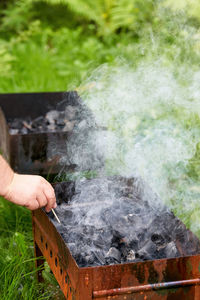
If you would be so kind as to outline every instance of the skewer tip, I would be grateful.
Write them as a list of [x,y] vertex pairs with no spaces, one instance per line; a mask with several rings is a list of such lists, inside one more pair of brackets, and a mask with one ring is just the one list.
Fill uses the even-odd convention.
[[55,217],[59,224],[60,223],[61,225],[61,223],[56,213],[55,212],[55,211],[52,207],[52,211]]

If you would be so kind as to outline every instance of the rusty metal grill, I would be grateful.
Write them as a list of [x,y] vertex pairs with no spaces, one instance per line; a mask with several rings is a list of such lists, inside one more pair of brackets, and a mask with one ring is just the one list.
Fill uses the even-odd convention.
[[[45,213],[40,209],[33,212],[33,227],[35,250],[36,256],[44,256],[57,280],[66,298],[75,300],[79,299],[83,300],[98,299],[146,299],[182,299],[180,300],[200,299],[200,255],[189,256],[185,256],[177,258],[156,260],[150,261],[104,266],[81,268],[77,265],[69,250],[58,232]],[[41,273],[38,273],[39,280],[42,280]],[[43,263],[40,259],[37,263],[39,265]]]

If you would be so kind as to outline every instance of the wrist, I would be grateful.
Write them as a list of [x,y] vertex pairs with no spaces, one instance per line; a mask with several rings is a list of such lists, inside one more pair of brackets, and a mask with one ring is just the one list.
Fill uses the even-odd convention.
[[0,195],[6,198],[9,193],[10,186],[13,180],[15,172],[14,174],[14,172],[10,167],[6,161],[0,155]]

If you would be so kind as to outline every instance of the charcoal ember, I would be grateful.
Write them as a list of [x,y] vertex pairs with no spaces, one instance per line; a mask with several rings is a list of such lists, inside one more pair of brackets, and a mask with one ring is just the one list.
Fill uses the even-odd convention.
[[56,185],[55,188],[55,193],[58,205],[64,202],[69,203],[74,194],[75,190],[75,183],[73,182],[68,182],[67,184],[65,183],[61,183]]
[[68,131],[66,132],[70,131],[69,132],[73,130],[75,123],[75,121],[72,121],[64,120],[65,126],[64,124],[63,131]]
[[63,224],[67,226],[68,225],[74,225],[74,215],[72,210],[67,210],[69,209],[62,211],[61,215],[60,213],[59,216],[59,217],[62,223]]
[[51,124],[55,124],[55,122],[58,118],[59,116],[59,112],[56,110],[52,110],[48,112],[47,113],[45,117],[48,123]]
[[97,251],[92,251],[93,254],[97,263],[97,264],[101,265],[105,265],[106,261],[105,258],[105,254],[104,252],[100,250],[95,250]]
[[165,253],[165,256],[169,258],[173,258],[178,256],[179,254],[178,250],[174,242],[172,241],[173,242],[168,243],[164,249]]
[[111,230],[112,229],[107,227],[106,230],[105,228],[101,234],[102,239],[103,239],[106,246],[108,246],[108,248],[110,248],[112,241],[113,236]]
[[135,214],[131,213],[133,214],[128,214],[127,216],[127,220],[134,225],[135,224],[140,224],[142,222],[141,217],[138,212],[138,214]]
[[65,126],[64,115],[63,115],[60,113],[56,121],[56,125],[59,127],[64,127]]
[[107,253],[105,257],[105,258],[107,262],[110,261],[114,261],[112,260],[119,262],[121,261],[121,255],[120,251],[116,248],[115,247],[111,247]]
[[127,236],[124,238],[123,239],[124,244],[128,246],[135,251],[137,251],[139,248],[139,240],[137,234],[135,232],[132,232],[128,234],[127,232]]
[[141,249],[145,244],[149,237],[148,236],[148,232],[146,231],[146,227],[145,230],[140,230],[140,233],[139,231],[137,235],[138,243],[138,248]]
[[127,259],[127,257],[130,251],[130,249],[129,245],[125,244],[126,243],[122,243],[118,245],[118,248],[121,254],[121,259],[124,261],[128,260]]
[[156,259],[157,255],[157,248],[155,244],[155,242],[154,244],[151,240],[147,242],[146,243],[141,249],[139,249],[135,254],[135,258],[142,260],[149,260]]
[[91,266],[95,264],[95,257],[94,253],[91,253],[85,256],[86,265],[87,264],[89,266]]
[[73,214],[72,210],[64,210],[63,214],[63,218],[67,219],[69,221],[71,218],[72,220]]
[[135,251],[131,249],[128,253],[128,254],[126,258],[127,261],[130,262],[134,261],[135,259]]
[[57,203],[57,204],[61,204],[63,201],[63,188],[61,184],[59,184],[55,186],[55,189],[54,187]]
[[18,134],[19,133],[19,129],[16,129],[10,128],[9,133],[12,135]]
[[29,132],[27,128],[23,127],[21,130],[21,134],[28,134],[28,132]]
[[138,251],[143,251],[150,254],[152,257],[154,256],[157,250],[157,245],[156,247],[155,243],[150,240]]
[[69,231],[71,232],[65,234],[65,238],[67,238],[68,242],[73,243],[75,241],[79,241],[79,243],[81,242],[82,244],[83,240],[86,244],[87,243],[89,242],[89,239],[86,239],[86,237],[82,232],[81,234],[80,230],[72,229],[74,230]]
[[139,250],[139,251],[135,253],[135,257],[136,261],[142,261],[153,260],[154,258],[151,254],[147,252],[143,249]]
[[105,243],[101,235],[100,235],[96,236],[96,237],[93,241],[93,243],[96,247],[101,248],[103,249],[105,245]]
[[151,240],[156,246],[161,246],[165,244],[165,240],[164,236],[160,233],[154,233],[153,235],[152,233]]

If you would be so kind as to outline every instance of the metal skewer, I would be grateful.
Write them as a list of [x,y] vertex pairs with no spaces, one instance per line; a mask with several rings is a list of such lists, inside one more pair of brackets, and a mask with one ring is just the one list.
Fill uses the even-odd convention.
[[59,224],[60,223],[61,225],[61,223],[56,213],[55,212],[55,211],[52,207],[52,211],[55,217]]

